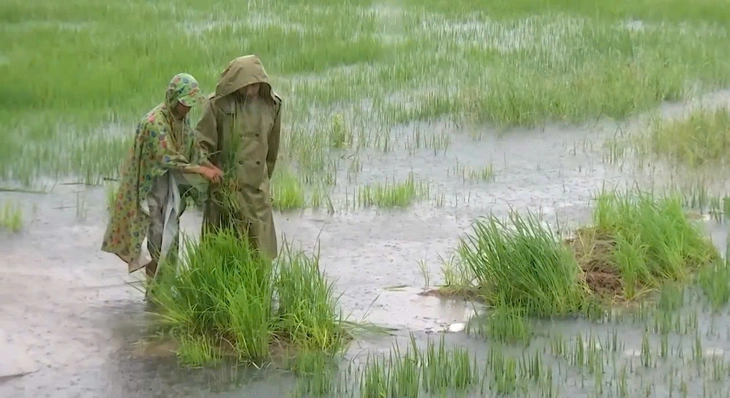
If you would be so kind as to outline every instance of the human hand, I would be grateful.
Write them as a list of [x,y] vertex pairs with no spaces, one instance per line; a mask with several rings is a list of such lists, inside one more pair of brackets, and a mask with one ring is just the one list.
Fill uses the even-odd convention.
[[205,178],[210,181],[215,183],[219,182],[223,174],[221,170],[214,166],[210,167],[211,166],[200,166],[200,174]]

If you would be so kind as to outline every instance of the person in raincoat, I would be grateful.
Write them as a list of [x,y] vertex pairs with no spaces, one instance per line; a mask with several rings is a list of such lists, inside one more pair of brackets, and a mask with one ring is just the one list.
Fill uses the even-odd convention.
[[196,127],[197,139],[200,145],[202,156],[207,157],[211,164],[222,170],[226,176],[225,181],[219,185],[209,187],[208,198],[204,205],[202,236],[222,228],[232,229],[241,238],[246,238],[257,251],[270,259],[276,258],[278,249],[270,192],[270,182],[276,163],[279,148],[282,100],[273,90],[261,61],[257,55],[245,55],[232,60],[222,74],[215,90],[204,103],[202,115]]
[[[188,117],[191,108],[205,99],[195,78],[186,72],[174,76],[168,85],[164,101],[147,113],[137,127],[133,147],[122,173],[120,185],[111,209],[111,215],[100,250],[116,255],[128,264],[128,273],[144,268],[148,277],[154,277],[162,255],[171,254],[171,258],[176,259],[179,235],[178,224],[180,216],[184,210],[184,198],[180,198],[180,187],[189,187],[195,183],[185,184],[190,175],[197,174],[212,182],[218,181],[222,174],[220,170],[194,163],[199,152]],[[145,237],[151,260],[144,262],[141,257],[142,245]]]

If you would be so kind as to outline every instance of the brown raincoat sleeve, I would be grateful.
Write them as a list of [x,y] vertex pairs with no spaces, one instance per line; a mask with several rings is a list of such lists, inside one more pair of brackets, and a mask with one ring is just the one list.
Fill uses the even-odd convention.
[[278,154],[280,142],[281,116],[281,110],[282,106],[280,103],[279,105],[272,129],[268,136],[268,151],[266,159],[268,172],[268,178],[271,179],[273,175],[274,170]]
[[218,132],[217,119],[210,99],[205,101],[201,118],[195,128],[195,133],[201,153],[201,160],[207,160],[210,164],[214,164],[209,157],[214,153],[217,152],[218,144]]

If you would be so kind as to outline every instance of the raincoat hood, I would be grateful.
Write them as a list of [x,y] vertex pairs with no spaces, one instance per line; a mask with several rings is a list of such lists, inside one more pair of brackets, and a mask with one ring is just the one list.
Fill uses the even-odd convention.
[[177,101],[186,106],[192,107],[204,101],[205,97],[201,91],[197,80],[191,75],[187,73],[179,73],[172,78],[168,85],[165,98],[165,105],[172,110]]
[[215,96],[220,98],[236,92],[240,89],[251,84],[258,83],[264,83],[268,90],[268,94],[273,98],[274,94],[268,79],[268,76],[258,56],[254,55],[245,55],[237,58],[230,62],[228,66],[222,74],[216,88]]

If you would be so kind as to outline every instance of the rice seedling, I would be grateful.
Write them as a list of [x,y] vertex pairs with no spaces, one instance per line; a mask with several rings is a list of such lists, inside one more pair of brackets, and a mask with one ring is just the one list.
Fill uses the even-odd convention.
[[676,283],[669,282],[662,285],[659,292],[659,299],[657,303],[657,308],[662,311],[667,312],[677,312],[684,304],[684,292],[680,286]]
[[17,233],[21,231],[24,223],[23,218],[23,214],[21,206],[17,203],[12,203],[6,200],[0,212],[0,228],[4,229],[13,233]]
[[713,310],[718,311],[725,307],[730,299],[730,270],[727,261],[718,261],[709,266],[702,268],[698,274],[698,280],[700,287],[707,298]]
[[283,211],[303,208],[306,204],[304,190],[299,180],[286,164],[280,164],[275,168],[271,183],[271,192],[273,207]]
[[111,213],[113,207],[118,193],[119,187],[118,183],[111,183],[113,184],[108,184],[105,190],[106,196],[106,201],[107,211]]
[[428,197],[429,191],[428,184],[418,181],[414,178],[413,173],[409,173],[409,175],[405,181],[401,182],[390,182],[369,184],[362,187],[357,190],[356,205],[364,207],[375,206],[383,208],[402,207],[407,207],[417,200]]
[[331,148],[340,149],[345,149],[350,147],[353,143],[353,135],[350,129],[346,126],[342,115],[340,114],[333,115],[331,128],[328,133],[329,137],[329,143]]
[[482,317],[470,320],[467,330],[467,333],[474,331],[494,341],[505,343],[520,343],[527,344],[533,332],[529,319],[525,315],[525,311],[521,309],[504,306],[498,306],[490,313]]
[[710,163],[727,163],[726,149],[730,144],[730,109],[724,106],[716,109],[701,108],[693,111],[685,118],[677,120],[673,119],[667,120],[655,118],[650,126],[647,139],[652,151],[673,161],[692,167],[701,166]]
[[418,397],[425,393],[432,395],[442,395],[448,392],[466,391],[477,386],[482,379],[481,370],[475,359],[463,348],[447,349],[443,335],[437,344],[429,339],[425,348],[418,348],[415,337],[411,332],[409,344],[404,353],[396,344],[388,353],[377,356],[369,355],[360,377],[360,397]]
[[463,269],[462,273],[470,276],[470,286],[487,302],[495,306],[503,306],[522,309],[529,315],[547,316],[552,315],[564,315],[578,310],[588,290],[586,286],[578,281],[581,271],[569,249],[561,244],[552,230],[543,226],[536,216],[530,214],[526,217],[522,217],[515,211],[511,211],[508,224],[493,216],[477,221],[473,226],[472,234],[460,239],[460,243],[457,249],[458,257],[458,266]]
[[619,277],[623,295],[627,299],[632,299],[647,289],[655,289],[664,281],[683,281],[694,271],[715,260],[719,254],[711,242],[696,225],[692,223],[684,211],[681,199],[674,195],[657,198],[650,194],[637,190],[633,192],[603,192],[598,195],[593,215],[594,224],[592,228],[579,231],[579,235],[590,236],[585,240],[592,241],[590,253],[582,261],[591,263],[594,270]]
[[152,286],[150,298],[158,307],[160,325],[174,338],[184,343],[181,359],[197,365],[231,356],[242,362],[260,365],[272,359],[273,350],[301,350],[338,352],[349,337],[349,328],[337,310],[331,284],[325,280],[318,267],[318,259],[293,250],[285,243],[279,257],[275,263],[268,261],[251,249],[246,239],[240,240],[234,232],[225,229],[196,243],[185,241],[186,255],[177,272],[163,272],[159,281]]
[[338,381],[337,369],[331,355],[320,351],[310,351],[302,350],[296,354],[296,358],[290,363],[284,365],[290,369],[298,376],[297,383],[297,392],[302,396],[306,395],[313,396],[327,396],[336,392],[339,387]]
[[460,177],[464,182],[471,181],[479,182],[482,181],[490,181],[494,180],[495,176],[495,172],[492,164],[490,164],[481,168],[471,168],[463,164],[460,164],[457,160],[457,163],[453,170],[450,170],[449,173]]
[[[561,242],[553,231],[531,214],[524,218],[514,211],[509,212],[509,225],[493,216],[476,222],[471,233],[460,240],[454,263],[444,269],[446,285],[441,288],[443,292],[476,295],[495,307],[524,310],[527,316],[565,315],[581,310],[603,316],[595,298],[612,300],[617,297],[630,300],[669,281],[684,282],[690,274],[712,263],[718,258],[717,250],[699,228],[691,222],[683,210],[679,196],[669,196],[658,198],[638,190],[634,192],[603,192],[597,197],[592,226],[578,229],[575,237]],[[658,306],[665,311],[676,311],[682,303],[682,293],[672,284],[663,289]]]

